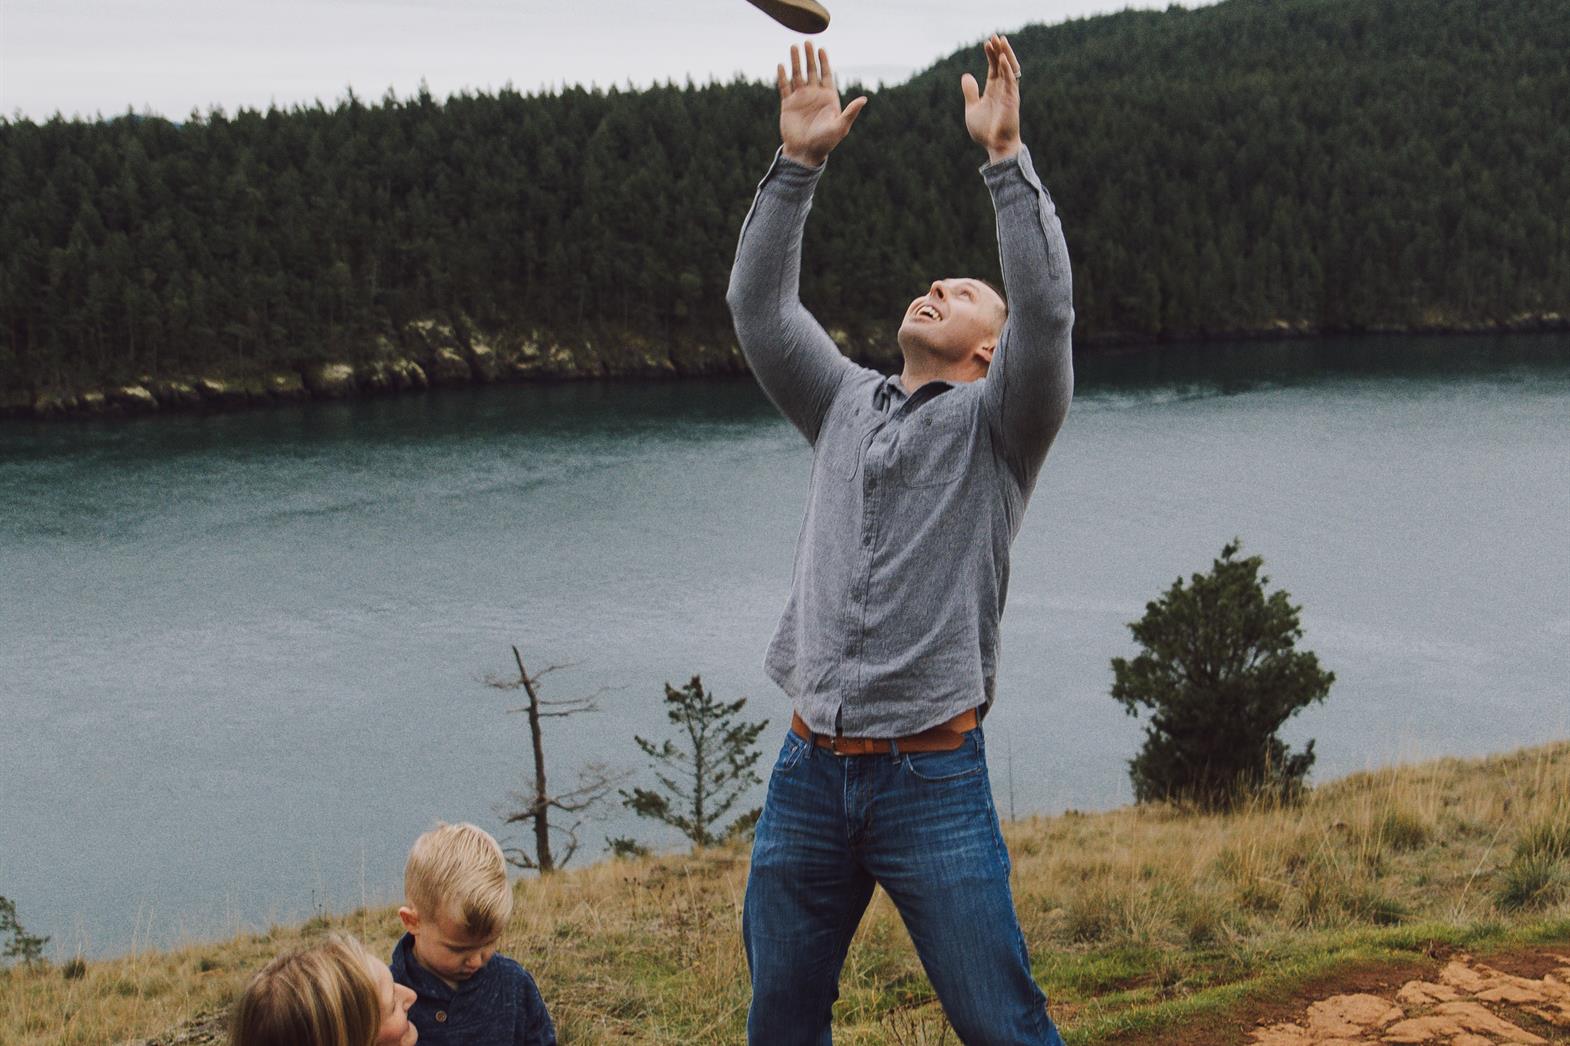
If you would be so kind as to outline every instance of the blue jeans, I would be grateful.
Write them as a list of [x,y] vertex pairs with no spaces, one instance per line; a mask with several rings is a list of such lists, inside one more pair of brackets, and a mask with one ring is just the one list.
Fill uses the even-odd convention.
[[757,825],[744,906],[743,932],[754,992],[748,1019],[749,1042],[771,1046],[831,1044],[831,1011],[848,948],[876,883],[882,886],[899,911],[947,1017],[964,1044],[1063,1046],[1032,973],[1008,884],[1010,864],[993,803],[979,726],[959,749],[948,752],[841,757],[788,732],[771,775],[762,815]]

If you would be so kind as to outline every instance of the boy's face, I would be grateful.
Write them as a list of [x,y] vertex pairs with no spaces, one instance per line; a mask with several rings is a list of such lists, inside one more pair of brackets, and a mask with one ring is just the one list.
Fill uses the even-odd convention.
[[477,973],[495,954],[500,934],[479,935],[469,933],[461,922],[442,912],[423,918],[416,909],[406,906],[399,909],[399,916],[405,928],[414,938],[413,950],[418,963],[453,987]]

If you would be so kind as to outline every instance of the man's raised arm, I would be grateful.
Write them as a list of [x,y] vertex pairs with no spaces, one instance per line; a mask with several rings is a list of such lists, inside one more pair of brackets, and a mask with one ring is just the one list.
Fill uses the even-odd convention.
[[781,103],[781,150],[759,186],[752,208],[744,220],[727,296],[739,342],[754,374],[771,400],[811,443],[815,441],[828,406],[850,364],[798,298],[803,233],[813,191],[828,154],[844,138],[867,99],[860,96],[842,110],[825,51],[807,46],[805,76],[798,50],[792,46],[790,79],[781,64],[776,71]]
[[981,169],[994,201],[1004,282],[1010,314],[990,364],[983,394],[993,427],[1013,474],[1027,490],[1031,487],[1050,446],[1066,416],[1073,391],[1071,336],[1074,317],[1069,259],[1061,227],[1051,199],[1036,174],[1019,134],[1019,64],[1006,37],[995,36],[984,45],[989,64],[984,94],[968,72],[962,79],[968,129],[975,141],[987,148],[989,163]]

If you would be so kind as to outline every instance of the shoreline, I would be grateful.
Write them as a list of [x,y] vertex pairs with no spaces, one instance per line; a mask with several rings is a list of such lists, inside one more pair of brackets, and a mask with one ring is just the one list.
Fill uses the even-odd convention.
[[[740,377],[750,372],[735,341],[672,340],[662,346],[632,335],[610,342],[586,337],[570,345],[538,334],[488,337],[427,320],[411,323],[403,332],[401,347],[380,336],[369,359],[305,361],[273,368],[218,367],[204,373],[186,372],[156,377],[146,374],[131,382],[0,390],[0,419],[65,420],[235,411],[289,403],[361,399],[481,385],[608,380],[668,381],[691,377]],[[1075,350],[1098,353],[1209,342],[1281,341],[1328,337],[1380,337],[1539,334],[1570,331],[1570,316],[1550,312],[1488,322],[1334,329],[1284,321],[1259,329],[1152,336],[1112,333],[1079,339]],[[898,355],[885,349],[894,339],[881,333],[857,338],[833,328],[829,334],[851,360],[874,367],[898,364]]]

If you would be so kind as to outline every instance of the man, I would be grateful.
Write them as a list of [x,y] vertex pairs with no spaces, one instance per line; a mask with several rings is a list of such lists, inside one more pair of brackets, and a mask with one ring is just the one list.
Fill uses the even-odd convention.
[[790,78],[778,67],[782,145],[744,222],[727,298],[741,345],[764,391],[815,448],[810,491],[788,603],[766,659],[767,671],[795,702],[794,721],[773,771],[756,835],[744,911],[744,934],[753,986],[748,1035],[755,1044],[830,1043],[830,1013],[844,956],[876,882],[896,904],[950,1021],[967,1044],[1061,1044],[1031,971],[1009,888],[1008,861],[991,795],[979,718],[992,702],[1010,547],[1045,457],[1072,395],[1070,266],[1058,220],[1019,137],[1019,66],[1008,40],[994,35],[984,46],[989,68],[984,93],[968,73],[962,79],[967,130],[989,155],[981,173],[994,198],[1007,301],[980,279],[938,279],[906,309],[898,338],[905,365],[898,377],[885,377],[845,359],[798,299],[802,236],[814,186],[832,149],[844,138],[867,99],[841,107],[826,53],[807,47],[805,76],[795,47]]

